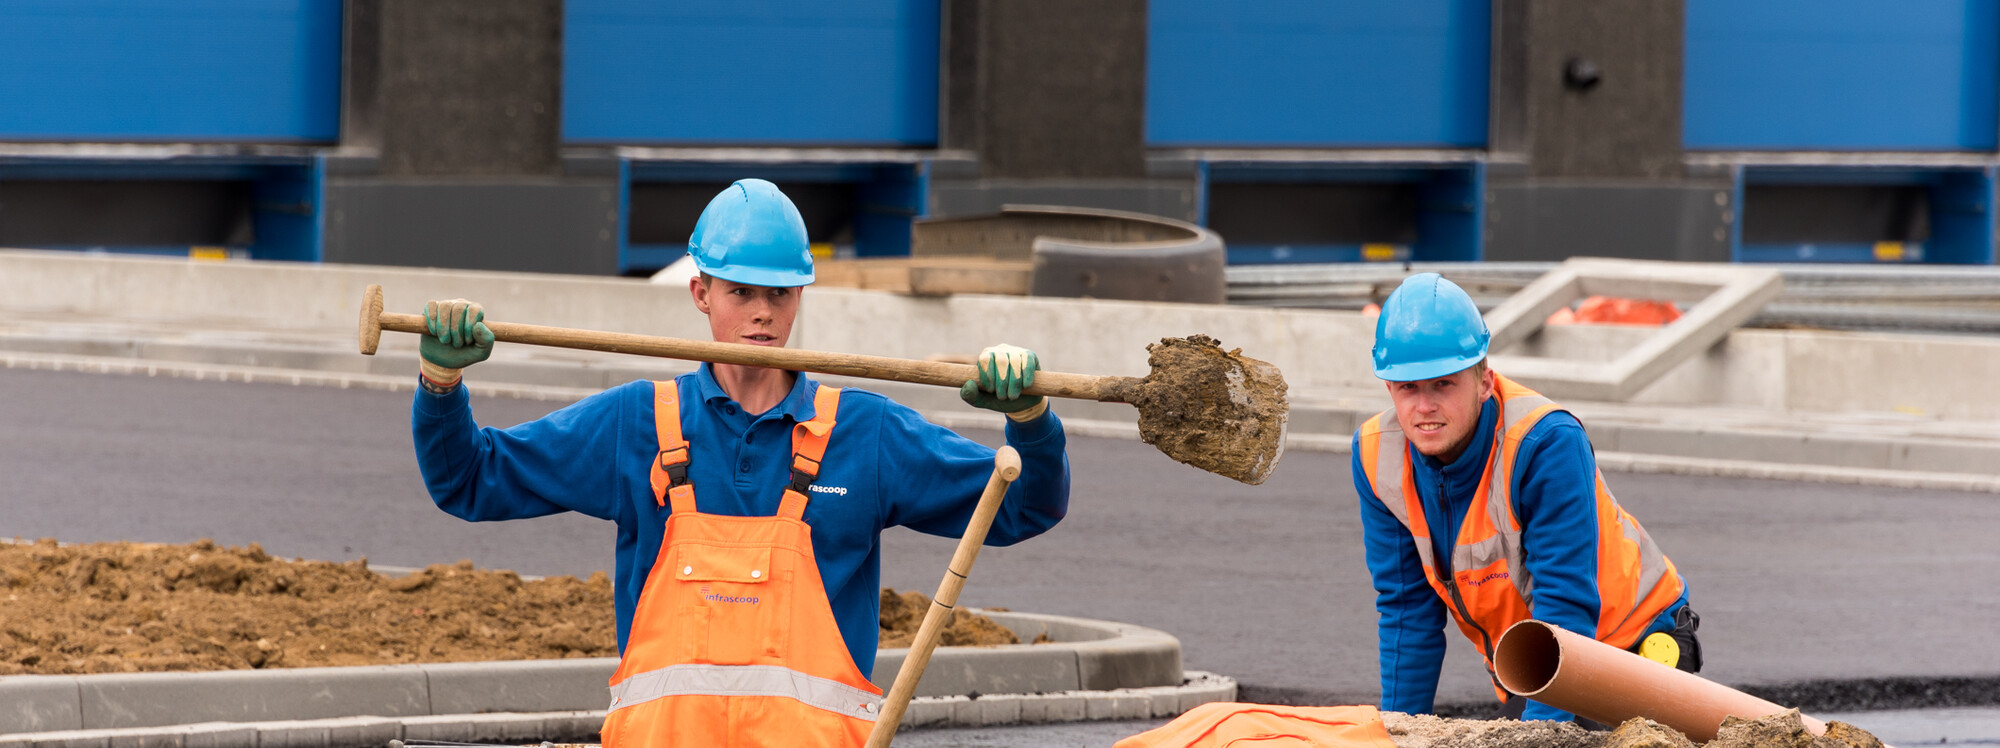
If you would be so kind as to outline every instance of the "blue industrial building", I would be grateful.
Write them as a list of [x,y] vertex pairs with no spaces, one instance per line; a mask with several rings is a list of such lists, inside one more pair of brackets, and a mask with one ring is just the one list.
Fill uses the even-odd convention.
[[1398,2],[1063,0],[696,0],[35,0],[0,5],[0,245],[608,274],[648,272],[678,257],[698,209],[723,183],[749,175],[776,180],[799,200],[815,242],[857,256],[905,254],[916,217],[989,212],[1006,203],[1068,204],[1144,211],[1204,223],[1226,237],[1232,263],[1558,259],[1576,254],[1700,260],[1993,264],[2000,146],[2000,0],[1405,0]]

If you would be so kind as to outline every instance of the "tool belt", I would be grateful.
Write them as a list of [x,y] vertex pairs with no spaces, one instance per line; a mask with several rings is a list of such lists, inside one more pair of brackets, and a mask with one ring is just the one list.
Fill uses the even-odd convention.
[[[1700,618],[1690,605],[1684,605],[1673,614],[1674,628],[1667,632],[1658,632],[1644,637],[1628,650],[1636,654],[1649,655],[1644,650],[1648,641],[1662,635],[1672,639],[1678,651],[1678,659],[1673,666],[1680,670],[1691,673],[1698,673],[1702,669],[1703,661],[1701,646],[1696,633],[1700,624]],[[1658,660],[1657,656],[1648,658]]]

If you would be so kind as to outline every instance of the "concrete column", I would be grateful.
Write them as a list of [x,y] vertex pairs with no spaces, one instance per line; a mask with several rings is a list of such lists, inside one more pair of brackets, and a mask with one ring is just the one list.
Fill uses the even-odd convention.
[[1494,260],[1557,260],[1577,255],[1727,261],[1730,184],[1725,175],[1688,176],[1682,164],[1682,82],[1685,0],[1495,0],[1489,141],[1494,157],[1489,173],[1486,258]]
[[328,261],[599,274],[617,271],[618,187],[615,168],[587,175],[565,172],[560,149],[563,0],[349,0],[347,5],[342,144],[368,156],[337,159],[330,167],[325,257]]
[[1146,0],[1107,0],[1085,3],[1062,0],[944,0],[941,147],[969,152],[974,158],[968,163],[946,163],[934,174],[932,213],[959,214],[995,211],[1004,203],[1052,203],[1140,211],[1188,219],[1193,211],[1193,180],[1148,178],[1144,132],[1147,27]]

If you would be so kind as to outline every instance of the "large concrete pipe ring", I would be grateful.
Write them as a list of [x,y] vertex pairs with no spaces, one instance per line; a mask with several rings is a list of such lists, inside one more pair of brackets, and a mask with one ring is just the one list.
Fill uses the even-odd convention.
[[1219,304],[1226,302],[1225,244],[1219,235],[1203,227],[1158,216],[1121,211],[1055,206],[1007,205],[999,214],[929,220],[915,224],[912,255],[919,257],[970,256],[1033,261],[1030,295]]

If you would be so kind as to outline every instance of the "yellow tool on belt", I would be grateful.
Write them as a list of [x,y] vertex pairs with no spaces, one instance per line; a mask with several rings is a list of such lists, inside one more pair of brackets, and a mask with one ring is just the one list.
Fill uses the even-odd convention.
[[1657,662],[1672,668],[1677,668],[1681,659],[1680,644],[1670,635],[1663,632],[1656,632],[1646,637],[1641,643],[1639,654],[1647,659]]

